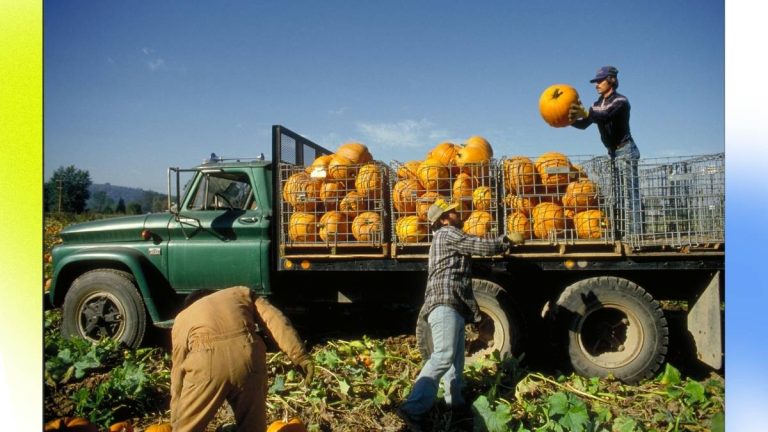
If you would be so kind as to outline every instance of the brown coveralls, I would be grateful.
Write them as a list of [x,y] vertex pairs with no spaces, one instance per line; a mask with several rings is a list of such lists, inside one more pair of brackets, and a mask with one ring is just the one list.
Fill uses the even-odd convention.
[[174,432],[203,431],[226,399],[231,404],[239,431],[262,432],[266,429],[266,410],[265,401],[267,389],[266,353],[264,341],[257,333],[258,328],[268,331],[281,349],[297,364],[308,358],[303,343],[285,315],[263,298],[253,300],[248,287],[232,287],[215,292],[194,302],[176,317],[172,330],[171,411],[171,421]]

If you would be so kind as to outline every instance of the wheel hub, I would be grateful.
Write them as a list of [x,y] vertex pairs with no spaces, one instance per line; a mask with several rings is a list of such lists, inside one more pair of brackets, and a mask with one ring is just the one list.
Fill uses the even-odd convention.
[[102,293],[100,294],[95,294],[84,299],[80,312],[79,330],[84,337],[95,341],[106,337],[117,339],[122,333],[125,327],[124,314],[120,309],[118,301],[110,295]]

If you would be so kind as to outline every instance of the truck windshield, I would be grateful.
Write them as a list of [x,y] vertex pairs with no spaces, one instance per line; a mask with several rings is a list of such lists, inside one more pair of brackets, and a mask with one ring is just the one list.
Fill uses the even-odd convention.
[[192,192],[192,198],[189,203],[187,209],[192,210],[238,209],[244,210],[252,206],[253,198],[252,189],[248,181],[247,175],[243,173],[234,173],[219,172],[215,173],[205,173],[197,185],[197,189]]

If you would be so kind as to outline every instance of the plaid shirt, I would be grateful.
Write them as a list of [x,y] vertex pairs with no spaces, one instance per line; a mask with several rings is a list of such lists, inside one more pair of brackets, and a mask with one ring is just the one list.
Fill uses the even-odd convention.
[[471,255],[478,255],[487,256],[502,252],[506,249],[503,236],[493,239],[487,239],[469,235],[454,226],[444,226],[435,231],[429,253],[427,286],[425,296],[425,302],[421,310],[420,316],[426,318],[433,309],[440,305],[447,305],[457,310],[469,322],[477,322],[480,318],[478,306],[472,290],[471,277]]

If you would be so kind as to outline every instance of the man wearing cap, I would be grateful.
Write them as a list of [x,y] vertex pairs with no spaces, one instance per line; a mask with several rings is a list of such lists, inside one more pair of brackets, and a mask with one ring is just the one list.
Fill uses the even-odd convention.
[[472,290],[471,255],[489,256],[506,251],[511,245],[523,243],[523,236],[517,233],[490,239],[468,235],[461,229],[462,222],[456,210],[457,204],[450,204],[439,198],[430,207],[427,214],[433,233],[433,239],[429,250],[427,284],[424,303],[418,317],[427,321],[431,329],[433,352],[422,368],[410,394],[398,409],[398,413],[412,431],[422,430],[425,416],[434,403],[440,380],[443,384],[446,404],[452,408],[462,408],[465,402],[461,394],[465,339],[465,322],[475,323],[480,321],[479,309]]
[[597,70],[595,77],[589,81],[595,84],[599,97],[588,110],[581,103],[572,104],[569,111],[569,119],[576,128],[585,129],[593,123],[597,124],[601,139],[611,159],[611,166],[615,168],[616,200],[619,205],[620,219],[625,230],[633,234],[641,234],[641,207],[639,190],[638,163],[640,153],[632,137],[629,124],[630,112],[630,103],[626,97],[616,91],[620,85],[617,77],[618,71],[614,66],[604,66]]

